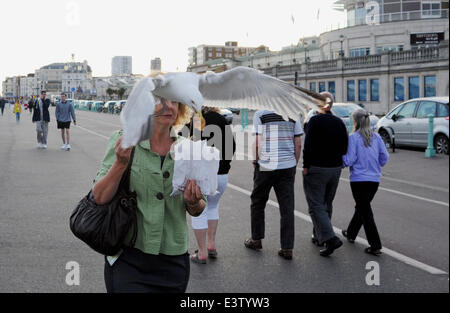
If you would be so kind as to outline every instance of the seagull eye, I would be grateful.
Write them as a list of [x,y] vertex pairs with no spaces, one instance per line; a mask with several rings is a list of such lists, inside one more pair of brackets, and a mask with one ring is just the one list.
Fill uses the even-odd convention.
[[195,103],[192,99],[191,102],[192,104],[196,104]]

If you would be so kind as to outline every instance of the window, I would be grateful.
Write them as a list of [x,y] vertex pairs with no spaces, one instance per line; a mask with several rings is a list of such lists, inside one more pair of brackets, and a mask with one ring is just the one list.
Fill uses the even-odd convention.
[[404,78],[402,77],[396,77],[398,78],[394,78],[394,101],[404,101]]
[[416,116],[418,118],[428,118],[428,117],[430,114],[434,116],[436,115],[436,102],[432,101],[422,101],[419,106]]
[[347,81],[347,101],[355,101],[355,82],[354,80],[351,80]]
[[319,82],[319,93],[322,92],[326,91],[326,87],[325,82]]
[[440,12],[441,6],[441,2],[435,1],[422,1],[422,18],[440,18],[441,16],[441,10]]
[[310,85],[310,90],[315,92],[316,90],[316,82],[311,82]]
[[361,101],[367,101],[367,81],[365,80],[358,80],[358,100]]
[[368,47],[364,48],[360,48],[352,49],[350,51],[350,57],[356,57],[370,55],[370,48]]
[[420,97],[420,81],[419,77],[409,77],[409,99],[418,98]]
[[406,118],[410,118],[413,116],[416,106],[417,102],[416,101],[412,101],[405,104],[398,114],[398,115],[403,117]]
[[333,81],[329,81],[328,84],[328,91],[332,94],[334,99],[336,98],[335,93],[335,82]]
[[427,97],[431,97],[436,96],[436,76],[432,75],[434,76],[425,76],[424,79],[424,96]]
[[371,88],[370,99],[372,101],[379,101],[379,79],[371,79],[370,82],[370,90]]
[[438,112],[437,117],[445,117],[449,116],[449,108],[448,104],[438,103],[437,104],[438,108]]

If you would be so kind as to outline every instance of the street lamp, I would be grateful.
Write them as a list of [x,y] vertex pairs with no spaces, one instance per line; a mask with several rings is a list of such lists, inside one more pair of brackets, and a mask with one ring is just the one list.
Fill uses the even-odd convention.
[[340,57],[344,57],[345,53],[344,55],[343,44],[344,40],[344,36],[341,34],[339,37],[341,47],[340,45],[339,57],[340,55]]

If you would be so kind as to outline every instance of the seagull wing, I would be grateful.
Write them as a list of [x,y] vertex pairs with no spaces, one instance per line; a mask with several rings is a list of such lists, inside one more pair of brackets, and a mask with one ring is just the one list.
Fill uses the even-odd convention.
[[305,116],[309,109],[316,109],[325,104],[326,97],[302,88],[297,87],[274,77],[264,74],[257,70],[246,67],[237,67],[218,74],[212,72],[208,72],[200,77],[199,84],[199,88],[205,101],[205,105],[223,108],[231,107],[253,109],[264,109],[274,111],[283,116],[296,119],[301,115]]
[[153,115],[157,102],[152,93],[163,81],[158,78],[144,78],[137,83],[133,88],[127,100],[127,103],[124,109],[121,113],[121,119],[123,126],[123,132],[122,148],[126,148],[137,145],[141,141],[151,138],[153,127]]

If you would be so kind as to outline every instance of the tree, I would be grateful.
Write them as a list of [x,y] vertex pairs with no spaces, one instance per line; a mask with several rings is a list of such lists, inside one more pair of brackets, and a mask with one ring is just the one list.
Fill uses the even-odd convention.
[[119,98],[119,100],[122,99],[124,94],[125,94],[126,90],[125,88],[121,87],[118,91],[117,89],[117,94]]
[[116,90],[112,89],[113,88],[108,88],[106,91],[106,92],[111,100],[112,96],[112,95],[116,93]]

